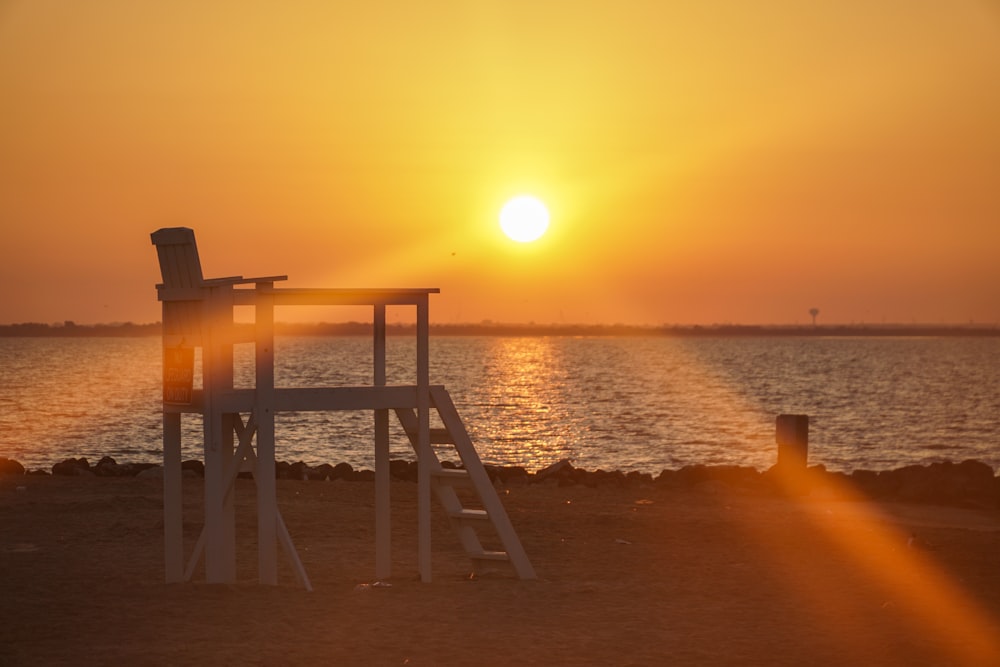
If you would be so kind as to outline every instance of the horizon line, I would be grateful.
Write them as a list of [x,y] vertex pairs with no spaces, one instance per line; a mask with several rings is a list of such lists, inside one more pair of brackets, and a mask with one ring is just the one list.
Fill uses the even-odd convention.
[[[662,333],[694,333],[725,332],[729,333],[778,332],[797,333],[878,332],[919,333],[976,332],[1000,332],[1000,323],[903,323],[899,322],[797,323],[746,324],[738,323],[687,324],[675,323],[649,324],[603,323],[564,323],[504,322],[484,320],[479,322],[451,323],[446,322],[430,323],[429,327],[439,333],[484,332],[496,333],[500,331],[534,333],[563,332],[571,336],[573,332]],[[161,328],[162,322],[136,323],[129,321],[86,324],[65,320],[53,323],[29,322],[0,324],[0,336],[13,333],[42,334],[81,334],[116,331],[120,333],[131,332],[135,335],[155,335]],[[276,329],[292,330],[299,334],[332,332],[361,334],[367,332],[374,325],[369,321],[350,320],[341,322],[275,322]],[[412,322],[386,322],[387,330],[408,330],[417,326]],[[236,326],[246,327],[253,326],[253,322],[235,322]]]

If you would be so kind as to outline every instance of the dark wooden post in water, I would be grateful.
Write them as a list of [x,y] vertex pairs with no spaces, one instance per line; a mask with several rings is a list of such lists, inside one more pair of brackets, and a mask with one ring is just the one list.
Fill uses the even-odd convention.
[[776,439],[778,447],[777,467],[782,470],[804,470],[807,464],[809,419],[808,415],[789,414],[777,415],[776,424]]

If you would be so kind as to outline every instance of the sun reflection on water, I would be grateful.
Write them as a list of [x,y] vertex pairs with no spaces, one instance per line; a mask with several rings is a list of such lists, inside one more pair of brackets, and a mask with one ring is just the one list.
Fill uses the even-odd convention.
[[529,469],[535,469],[560,458],[572,456],[572,433],[562,428],[564,416],[559,407],[566,404],[566,371],[559,351],[548,338],[500,338],[490,340],[484,358],[483,381],[470,389],[464,400],[485,409],[491,417],[469,425],[474,441],[488,443],[482,453],[484,460],[516,460]]

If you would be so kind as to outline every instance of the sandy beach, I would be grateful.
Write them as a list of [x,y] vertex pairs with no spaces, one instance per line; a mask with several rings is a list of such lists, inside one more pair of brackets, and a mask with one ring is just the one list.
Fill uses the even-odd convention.
[[[238,480],[239,584],[205,585],[200,570],[191,584],[163,584],[162,488],[154,479],[9,476],[0,479],[0,665],[96,664],[165,665],[211,664],[504,665],[515,664],[674,665],[977,665],[1000,664],[1000,511],[991,509],[866,502],[842,495],[777,496],[711,484],[682,489],[653,484],[598,487],[521,484],[500,490],[505,505],[540,578],[519,582],[502,565],[475,578],[442,514],[434,514],[433,583],[417,581],[415,484],[393,481],[393,575],[386,586],[374,587],[374,485],[369,482],[308,482],[279,480],[279,506],[316,590],[304,591],[283,559],[279,587],[257,587],[252,480]],[[187,550],[200,530],[201,479],[185,480]]]

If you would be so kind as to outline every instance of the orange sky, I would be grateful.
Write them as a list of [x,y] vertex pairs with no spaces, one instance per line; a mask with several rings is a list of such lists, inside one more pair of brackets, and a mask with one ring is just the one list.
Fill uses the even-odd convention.
[[[195,227],[207,275],[289,273],[291,287],[441,287],[430,312],[434,322],[808,323],[810,306],[820,308],[820,323],[998,323],[1000,308],[1000,4],[986,0],[607,2],[486,1],[249,3],[240,1],[0,0],[0,322],[155,322],[158,272],[148,233],[164,225]],[[544,199],[553,217],[547,236],[527,246],[504,239],[496,221],[503,201],[524,191]]]

